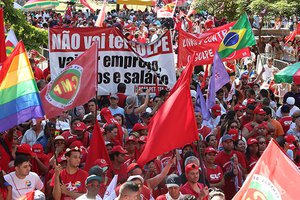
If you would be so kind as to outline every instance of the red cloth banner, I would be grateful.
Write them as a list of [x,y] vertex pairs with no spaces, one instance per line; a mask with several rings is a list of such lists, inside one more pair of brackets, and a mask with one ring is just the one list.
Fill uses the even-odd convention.
[[[194,64],[195,66],[209,64],[213,63],[214,55],[223,39],[232,26],[236,23],[231,21],[231,23],[212,29],[204,33],[199,36],[194,34],[188,33],[182,30],[179,30],[178,45],[178,67],[185,66],[188,62],[193,52],[197,52],[196,53]],[[231,55],[221,61],[227,61],[239,58],[246,57],[250,57],[250,52],[249,48],[245,48],[234,52]]]

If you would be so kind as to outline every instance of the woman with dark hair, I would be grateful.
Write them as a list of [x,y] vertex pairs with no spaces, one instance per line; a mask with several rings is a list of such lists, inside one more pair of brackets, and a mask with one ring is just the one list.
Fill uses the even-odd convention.
[[266,148],[267,146],[267,141],[265,137],[260,135],[261,136],[259,136],[256,138],[258,142],[258,150],[260,155],[262,155],[262,154]]
[[206,142],[208,146],[212,147],[217,150],[218,146],[217,137],[215,135],[211,134],[209,134],[205,139]]
[[128,132],[125,125],[126,124],[125,119],[125,117],[121,114],[117,114],[113,115],[113,116],[120,125],[122,129],[124,134],[124,138],[127,138],[128,136]]
[[235,141],[234,144],[234,148],[235,150],[240,152],[244,155],[246,151],[246,145],[244,140],[240,139],[239,139]]
[[4,178],[2,169],[0,167],[0,200],[11,200],[12,198],[12,187],[6,182]]
[[247,170],[249,174],[250,172],[253,168],[257,162],[260,156],[260,154],[258,148],[258,141],[254,138],[250,138],[247,140],[247,144],[246,155],[245,153],[246,157]]

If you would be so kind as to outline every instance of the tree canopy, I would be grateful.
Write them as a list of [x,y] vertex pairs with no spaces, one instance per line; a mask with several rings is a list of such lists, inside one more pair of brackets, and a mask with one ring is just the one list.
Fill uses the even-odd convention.
[[33,26],[27,21],[26,16],[21,10],[15,9],[14,10],[13,4],[14,0],[2,0],[2,4],[4,8],[4,18],[6,26],[10,29],[13,29],[15,33],[18,40],[23,40],[24,43],[27,50],[28,50],[34,49],[39,50],[39,46],[40,47],[47,45],[48,41],[48,32],[45,30],[37,28]]

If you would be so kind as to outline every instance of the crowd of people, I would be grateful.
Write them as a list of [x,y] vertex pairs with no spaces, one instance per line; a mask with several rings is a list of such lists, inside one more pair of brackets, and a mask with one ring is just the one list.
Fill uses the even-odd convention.
[[[18,199],[31,193],[35,199],[80,199],[103,199],[106,194],[106,188],[117,174],[117,186],[114,190],[118,200],[148,199],[168,200],[181,199],[232,199],[266,148],[270,140],[274,138],[285,153],[296,165],[300,167],[300,86],[295,84],[274,83],[274,74],[279,71],[274,65],[274,59],[281,59],[291,62],[299,61],[299,42],[290,42],[285,46],[282,40],[271,38],[265,45],[265,51],[268,55],[267,62],[259,73],[254,67],[258,57],[253,52],[251,57],[224,63],[232,80],[217,91],[215,104],[209,111],[211,116],[205,119],[201,112],[194,112],[200,140],[161,155],[141,167],[136,161],[143,151],[148,138],[148,125],[151,119],[168,98],[169,90],[163,90],[153,96],[149,90],[138,91],[136,95],[126,95],[126,84],[119,83],[116,94],[105,96],[99,96],[83,105],[70,110],[64,110],[59,116],[49,119],[33,119],[6,131],[0,135],[0,199]],[[219,20],[208,14],[195,14],[190,17],[180,15],[178,10],[173,19],[158,20],[152,11],[133,11],[125,7],[118,12],[113,10],[106,14],[105,27],[113,26],[122,30],[125,36],[132,41],[146,43],[155,41],[165,30],[172,29],[176,33],[180,28],[195,34],[200,34],[214,27],[227,23],[225,18]],[[34,25],[41,28],[56,27],[93,27],[97,15],[89,12],[76,11],[69,5],[64,16],[53,11],[28,13],[28,20]],[[88,154],[95,123],[99,123],[110,160],[99,159],[94,162],[94,166],[85,172],[84,167]],[[50,81],[50,71],[48,67],[43,71],[37,67],[38,59],[36,52],[31,52],[30,62],[40,91]],[[205,79],[203,71],[195,75],[190,87],[193,104],[195,107],[197,96],[196,89],[198,84],[202,85],[202,94],[207,94],[209,76]],[[232,97],[228,99],[233,82],[236,86]],[[174,37],[174,48],[176,48],[176,37]]]

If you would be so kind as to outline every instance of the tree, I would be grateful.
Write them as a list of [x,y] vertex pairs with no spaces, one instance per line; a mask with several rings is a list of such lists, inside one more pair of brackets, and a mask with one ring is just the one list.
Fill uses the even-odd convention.
[[13,8],[13,0],[2,0],[4,9],[4,19],[6,26],[14,30],[15,33],[18,40],[23,40],[27,50],[35,49],[40,51],[40,47],[47,45],[48,41],[48,34],[46,30],[40,29],[33,26],[26,20],[26,17],[22,11]]

